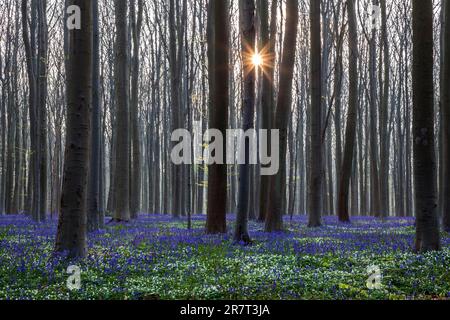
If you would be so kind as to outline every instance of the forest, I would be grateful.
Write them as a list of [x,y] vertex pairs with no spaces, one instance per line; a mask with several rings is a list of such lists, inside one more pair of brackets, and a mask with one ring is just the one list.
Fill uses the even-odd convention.
[[0,13],[0,300],[444,300],[450,300],[450,0],[1,0]]

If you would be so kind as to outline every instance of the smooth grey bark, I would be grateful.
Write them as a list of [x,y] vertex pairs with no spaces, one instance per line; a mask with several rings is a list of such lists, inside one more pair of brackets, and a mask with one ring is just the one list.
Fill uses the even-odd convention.
[[48,65],[47,61],[48,57],[48,36],[47,13],[47,0],[42,0],[37,3],[38,19],[38,60],[37,64],[38,72],[37,77],[38,89],[38,103],[39,133],[39,173],[40,191],[39,195],[40,199],[38,208],[41,221],[45,221],[48,208],[47,189],[48,185],[47,176],[48,167],[47,126],[47,83]]
[[287,15],[285,25],[285,34],[283,46],[283,54],[281,60],[279,78],[279,88],[277,103],[275,122],[275,128],[280,130],[280,154],[280,168],[276,175],[271,177],[270,204],[269,210],[265,224],[265,232],[283,231],[283,211],[282,213],[283,204],[286,200],[285,195],[286,186],[283,173],[286,169],[287,141],[287,130],[292,99],[292,89],[296,47],[298,29],[299,15],[298,0],[293,0],[288,2],[286,7]]
[[323,173],[324,168],[323,155],[323,149],[324,145],[322,139],[322,88],[322,62],[321,55],[322,51],[321,38],[321,5],[320,1],[310,0],[310,16],[311,24],[310,28],[311,46],[310,56],[311,70],[311,117],[310,134],[311,138],[310,165],[309,192],[308,210],[309,218],[308,227],[317,227],[321,226],[321,218],[323,207]]
[[443,117],[443,150],[443,188],[441,193],[442,203],[443,227],[445,231],[450,232],[450,155],[450,0],[444,0],[443,3],[445,10],[444,18],[445,24],[444,30],[443,65],[443,88],[442,92],[443,96],[441,98]]
[[[269,25],[268,0],[259,0],[260,30],[262,46],[261,53],[264,60],[262,76],[261,113],[261,129],[269,130],[272,129],[274,118],[273,120],[274,110],[274,89],[273,84],[274,80],[275,60],[276,24],[277,14],[277,0],[272,0],[270,19],[270,23]],[[260,176],[260,204],[258,221],[263,222],[268,214],[270,195],[270,176]],[[271,151],[270,142],[267,149],[270,154]],[[266,140],[271,141],[270,137]]]
[[382,90],[380,114],[380,200],[381,204],[380,208],[381,212],[380,213],[382,218],[389,216],[389,144],[390,138],[389,140],[388,124],[390,100],[390,51],[387,27],[387,11],[386,0],[380,0],[382,21],[381,25],[383,58],[384,62],[383,68],[384,76]]
[[0,215],[5,215],[5,174],[6,136],[6,77],[3,73],[3,62],[2,55],[0,55],[0,79],[2,86],[2,93],[0,101],[0,138],[1,144],[0,165],[2,169],[0,173]]
[[[396,201],[396,214],[401,217],[405,216],[405,202],[404,195],[405,197],[404,188],[404,175],[405,177],[404,168],[404,141],[408,139],[403,132],[402,123],[401,101],[401,97],[399,94],[398,100],[396,104],[397,118],[397,141],[399,151],[396,155],[397,160],[396,163],[397,170],[397,174],[398,182],[397,180]],[[403,84],[404,78],[401,72],[399,78],[401,87],[403,88]],[[403,69],[403,57],[400,57],[399,66]]]
[[[13,198],[14,174],[14,159],[15,141],[16,111],[14,107],[14,98],[13,87],[15,87],[14,81],[14,77],[11,71],[11,68],[8,68],[8,77],[7,86],[8,98],[7,109],[8,113],[7,122],[7,132],[6,165],[6,175],[5,188],[7,193],[6,200],[6,214],[13,214],[14,209]],[[10,45],[8,45],[8,50],[15,51],[15,49]],[[11,59],[13,59],[14,55],[15,54],[11,53]],[[7,35],[10,35],[9,30]]]
[[[243,128],[244,132],[250,129],[254,129],[255,97],[255,83],[258,66],[254,66],[252,62],[256,39],[255,16],[255,4],[254,0],[241,0],[239,3],[239,9],[241,40],[241,51],[243,70],[244,75],[243,82],[243,97],[242,106]],[[246,244],[252,242],[248,233],[248,212],[251,200],[250,193],[250,171],[253,167],[250,163],[250,145],[246,138],[245,147],[245,164],[240,165],[239,180],[238,203],[234,239],[237,242],[242,242]]]
[[36,1],[31,1],[31,15],[30,24],[28,24],[28,0],[22,0],[21,6],[22,18],[22,29],[25,52],[26,60],[29,91],[29,101],[30,133],[31,149],[32,155],[29,161],[29,185],[27,210],[31,212],[32,218],[36,221],[40,221],[40,216],[39,212],[40,206],[40,167],[39,163],[40,159],[39,152],[39,135],[38,98],[37,75],[37,69],[35,61],[36,55],[35,41],[36,23]]
[[130,123],[129,100],[129,57],[127,48],[128,46],[128,32],[127,21],[128,3],[122,0],[115,0],[115,16],[116,32],[115,55],[115,85],[117,113],[117,144],[115,152],[116,166],[115,173],[115,197],[114,220],[117,222],[126,222],[130,221],[130,161]]
[[136,219],[141,208],[141,184],[142,180],[141,171],[141,140],[140,133],[139,110],[139,87],[140,65],[140,42],[143,17],[143,0],[138,0],[137,2],[138,8],[136,17],[136,11],[134,2],[130,4],[131,24],[133,44],[132,66],[131,87],[131,103],[130,107],[131,115],[131,123],[132,127],[131,132],[132,158],[131,195],[130,200],[131,218]]
[[[372,215],[377,217],[381,217],[380,188],[380,184],[378,160],[378,145],[377,122],[377,87],[376,64],[377,55],[376,38],[376,30],[374,27],[371,31],[369,42],[369,89],[370,121],[369,126],[370,136],[369,140],[370,162],[370,174],[371,178],[370,182],[371,194],[370,210]],[[373,0],[372,2],[373,6],[378,4],[377,0]]]
[[335,139],[336,175],[336,189],[337,193],[336,200],[336,212],[338,209],[340,180],[342,165],[342,154],[343,150],[341,120],[342,122],[342,98],[343,76],[343,51],[344,31],[340,24],[345,25],[343,19],[340,18],[341,11],[344,15],[346,11],[341,9],[346,6],[339,4],[337,8],[333,5],[334,17],[334,33],[336,45],[336,57],[334,73],[334,102],[335,106],[334,119]]
[[[229,49],[229,27],[228,0],[221,1],[210,1],[209,6],[208,29],[208,50],[210,89],[209,114],[209,127],[219,130],[225,137],[225,132],[228,127],[229,91],[229,58],[230,54]],[[208,167],[208,203],[206,229],[208,234],[226,233],[227,181],[227,166],[222,164],[213,164]],[[224,140],[223,151],[227,148]]]
[[339,221],[344,222],[349,222],[350,220],[349,202],[350,184],[352,174],[355,155],[356,131],[358,112],[358,62],[359,56],[357,38],[357,25],[355,11],[355,0],[348,0],[347,4],[348,19],[349,37],[349,108],[347,116],[347,124],[345,136],[345,144],[341,171],[338,202],[338,213]]
[[61,253],[67,253],[69,258],[85,257],[87,253],[86,235],[87,207],[87,184],[89,168],[89,146],[91,123],[92,85],[92,5],[90,0],[73,0],[71,4],[80,6],[81,12],[81,29],[70,30],[69,57],[67,75],[67,99],[68,103],[67,110],[65,159],[64,170],[64,177],[61,202],[61,213],[59,219],[55,251]]
[[[177,18],[180,13],[179,4],[176,0],[169,0],[169,14],[168,18],[169,22],[169,46],[168,50],[170,71],[170,83],[171,93],[170,97],[171,109],[171,128],[172,132],[183,127],[183,115],[181,99],[181,94],[183,90],[182,85],[183,57],[182,55],[184,51],[183,31],[185,16],[181,24]],[[173,217],[179,218],[184,214],[183,189],[183,176],[184,168],[180,165],[175,165],[171,164],[172,172],[172,190],[170,198],[171,200],[171,208]],[[173,141],[171,144],[174,145]]]
[[436,173],[436,161],[434,125],[434,88],[433,75],[434,71],[433,46],[433,11],[432,0],[413,0],[413,90],[414,94],[413,101],[414,105],[413,118],[414,160],[415,200],[416,210],[416,241],[415,248],[417,252],[440,250],[440,238],[438,212]]
[[101,129],[100,82],[100,59],[99,26],[99,5],[98,0],[93,0],[92,3],[93,25],[93,52],[92,81],[92,125],[91,123],[92,132],[90,142],[90,161],[88,181],[88,203],[87,226],[88,233],[89,232],[99,231],[102,217],[100,211],[100,205],[99,201],[101,174],[100,168],[101,154]]
[[[20,198],[22,182],[20,178],[22,170],[22,155],[23,147],[21,144],[22,140],[21,135],[22,131],[21,127],[22,121],[21,122],[22,111],[15,107],[19,105],[19,98],[18,96],[19,92],[17,89],[12,91],[12,97],[11,97],[13,108],[12,112],[14,112],[14,122],[15,120],[14,129],[15,130],[14,137],[14,188],[12,191],[11,189],[12,195],[11,211],[8,213],[15,214],[21,213]],[[18,65],[17,53],[19,50],[19,36],[17,35],[14,40],[14,52],[12,61],[12,65]],[[13,73],[12,78],[12,88],[19,88],[18,73]],[[20,28],[19,10],[17,10],[15,14],[15,29],[17,33]]]
[[[331,101],[329,83],[331,36],[330,38],[331,31],[330,20],[329,16],[330,10],[330,1],[325,1],[323,10],[321,10],[322,22],[323,26],[321,31],[323,46],[321,56],[322,61],[321,72],[321,95],[323,126],[322,134],[323,152],[323,163],[324,167],[323,184],[324,206],[323,211],[330,215],[334,215],[334,195],[332,173],[332,146],[331,125],[328,125],[330,120],[331,110]],[[327,108],[329,108],[330,112],[326,112]]]

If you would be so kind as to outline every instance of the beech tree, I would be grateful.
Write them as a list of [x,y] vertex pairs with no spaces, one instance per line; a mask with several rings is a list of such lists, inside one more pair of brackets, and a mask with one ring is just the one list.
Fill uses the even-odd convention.
[[101,126],[100,75],[100,50],[99,27],[99,15],[98,0],[92,1],[93,29],[93,45],[92,88],[92,123],[91,125],[92,131],[90,143],[90,160],[88,181],[88,203],[87,226],[88,232],[96,231],[103,225],[104,219],[100,209],[100,180],[102,179],[101,174],[101,146]]
[[283,231],[283,202],[286,201],[284,197],[286,188],[283,179],[283,173],[286,169],[285,159],[287,152],[287,130],[289,115],[289,108],[291,108],[293,75],[294,71],[297,34],[297,30],[299,15],[298,0],[292,0],[287,3],[287,12],[283,50],[283,55],[281,60],[280,69],[279,90],[278,94],[275,121],[275,128],[280,130],[280,152],[279,152],[281,164],[278,173],[271,178],[271,185],[269,211],[266,219],[265,228],[266,232]]
[[127,16],[128,8],[128,4],[121,0],[115,0],[115,20],[116,28],[115,61],[115,80],[117,113],[117,128],[119,132],[117,136],[117,145],[115,153],[116,162],[115,193],[114,220],[118,222],[127,222],[131,219],[130,210],[130,135],[129,87],[129,61],[128,46],[129,42]]
[[[261,129],[269,130],[273,128],[274,102],[274,82],[275,60],[275,50],[277,26],[277,0],[272,0],[270,15],[270,24],[269,21],[269,6],[267,0],[259,0],[259,16],[260,20],[261,46],[260,53],[263,60],[261,85],[262,89],[261,100]],[[268,214],[270,195],[270,176],[260,176],[260,203],[258,220],[263,222]],[[270,142],[267,147],[269,154],[271,151]],[[268,141],[272,141],[269,137]]]
[[322,65],[321,54],[322,50],[321,41],[321,5],[320,1],[310,0],[311,40],[311,49],[310,53],[311,73],[311,109],[310,140],[311,138],[310,163],[309,194],[309,203],[308,208],[309,218],[308,227],[317,227],[321,226],[321,218],[323,206],[323,172],[324,168],[323,157],[322,125],[323,121],[322,104]]
[[143,12],[144,8],[143,4],[143,0],[137,0],[137,15],[134,2],[130,4],[131,23],[133,44],[132,66],[131,85],[131,101],[130,105],[131,117],[131,131],[132,161],[130,206],[131,214],[131,218],[136,219],[141,208],[141,185],[142,181],[141,170],[141,139],[140,132],[139,109],[139,93],[140,59],[141,37],[143,18]]
[[443,40],[444,44],[443,49],[443,87],[442,92],[443,96],[441,98],[443,117],[443,142],[442,146],[443,150],[443,188],[441,191],[441,196],[443,203],[442,209],[443,211],[443,227],[445,231],[450,232],[450,197],[446,196],[450,193],[450,164],[448,160],[450,159],[450,91],[446,88],[450,88],[450,2],[448,0],[443,1],[444,9],[444,19],[445,23]]
[[[244,73],[242,113],[243,113],[243,128],[244,132],[254,128],[255,98],[255,84],[257,68],[254,63],[255,55],[256,38],[255,17],[255,4],[254,0],[244,0],[240,2],[239,11],[240,19],[242,55],[243,73]],[[239,182],[239,194],[237,212],[237,218],[234,237],[237,242],[251,243],[248,231],[248,212],[250,204],[249,199],[250,172],[251,168],[250,159],[250,144],[247,138],[244,144],[245,164],[240,165]]]
[[413,89],[414,95],[413,104],[414,166],[416,216],[416,241],[415,248],[417,252],[423,252],[440,249],[439,221],[437,209],[436,156],[434,143],[435,139],[434,128],[434,114],[432,106],[434,106],[434,89],[433,76],[434,72],[433,47],[433,9],[431,0],[413,0]]
[[[28,0],[22,0],[21,8],[22,14],[22,31],[27,63],[27,69],[29,92],[30,135],[32,154],[30,158],[30,168],[33,167],[31,179],[33,188],[28,195],[28,207],[34,220],[38,221],[45,220],[46,210],[46,190],[47,186],[46,179],[46,130],[45,126],[46,122],[46,70],[47,66],[46,61],[46,15],[44,11],[46,7],[46,1],[31,0],[31,21],[29,25],[28,20]],[[36,47],[36,39],[38,44]]]
[[349,222],[350,220],[349,202],[350,182],[354,162],[356,135],[357,114],[358,102],[358,55],[357,32],[357,26],[355,10],[355,0],[348,0],[347,3],[349,38],[349,108],[347,118],[347,124],[345,136],[345,142],[342,165],[339,189],[338,206],[338,217],[341,222]]
[[[225,132],[228,126],[229,76],[229,31],[228,0],[221,1],[209,1],[208,36],[208,52],[210,84],[209,118],[210,127],[220,131],[225,137]],[[208,166],[208,203],[206,229],[207,233],[226,233],[227,183],[227,166],[224,164],[213,164]],[[226,150],[226,142],[223,140],[223,150]]]
[[66,143],[63,187],[62,185],[61,212],[59,219],[55,251],[62,253],[67,253],[70,258],[84,257],[87,253],[86,247],[87,199],[87,187],[89,168],[89,143],[91,127],[92,88],[93,36],[93,7],[90,0],[73,0],[72,4],[80,7],[81,17],[81,29],[69,29],[69,51],[67,77],[67,104]]

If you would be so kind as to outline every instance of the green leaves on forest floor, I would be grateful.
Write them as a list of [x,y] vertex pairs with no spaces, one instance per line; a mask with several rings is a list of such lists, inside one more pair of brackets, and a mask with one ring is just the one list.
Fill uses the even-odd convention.
[[[164,216],[146,216],[128,225],[111,225],[102,231],[89,236],[89,257],[82,261],[75,262],[81,269],[81,291],[71,291],[66,287],[68,262],[54,256],[52,252],[56,227],[54,222],[36,225],[24,217],[9,217],[10,221],[0,221],[0,299],[444,299],[449,297],[450,287],[450,249],[448,236],[443,240],[444,248],[442,252],[415,255],[409,248],[415,234],[410,222],[395,220],[383,224],[373,220],[356,221],[353,225],[344,225],[329,220],[323,228],[308,230],[300,220],[293,224],[289,233],[267,234],[261,231],[261,226],[251,222],[251,232],[255,241],[254,245],[243,247],[233,243],[231,234],[220,236],[206,236],[203,231],[204,221],[200,219],[195,220],[193,230],[187,231],[183,221],[173,221]],[[367,283],[369,275],[367,271],[368,266],[378,266],[382,274],[380,290],[368,290]]]

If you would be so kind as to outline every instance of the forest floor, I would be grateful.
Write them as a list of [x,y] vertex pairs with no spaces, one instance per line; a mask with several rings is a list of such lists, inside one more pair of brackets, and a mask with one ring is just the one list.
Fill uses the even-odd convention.
[[[298,217],[286,221],[287,232],[275,234],[263,233],[261,224],[251,223],[250,229],[254,244],[250,246],[242,246],[232,242],[233,217],[229,217],[230,234],[219,236],[205,236],[204,231],[204,217],[195,217],[193,230],[187,231],[185,222],[159,216],[142,216],[136,221],[127,225],[108,225],[105,230],[89,235],[87,259],[73,263],[81,268],[81,290],[70,291],[67,287],[67,263],[63,257],[56,257],[52,254],[56,231],[56,220],[38,225],[24,216],[0,216],[0,299],[450,299],[450,235],[443,234],[443,252],[421,255],[413,254],[411,249],[414,239],[414,221],[410,219],[390,219],[384,222],[369,218],[354,218],[351,225],[339,224],[333,216],[324,219],[324,228],[306,229],[306,217]],[[367,268],[371,266],[377,266],[382,273],[381,288],[369,290],[367,284],[370,275]]]

